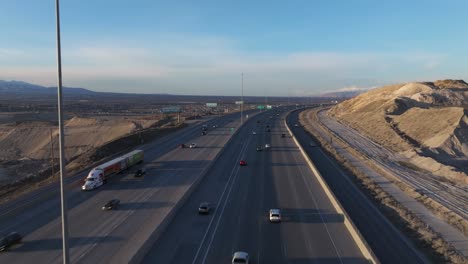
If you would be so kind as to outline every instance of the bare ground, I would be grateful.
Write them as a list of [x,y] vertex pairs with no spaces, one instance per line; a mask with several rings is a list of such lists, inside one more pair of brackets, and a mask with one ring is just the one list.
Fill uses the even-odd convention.
[[[304,115],[306,111],[303,111],[300,115],[300,121],[308,133],[317,140],[324,150],[340,164],[343,169],[353,176],[353,179],[364,193],[374,201],[388,218],[401,230],[409,236],[421,250],[423,250],[434,262],[441,263],[445,262],[458,264],[467,263],[467,259],[459,253],[436,232],[433,230],[405,207],[398,202],[370,179],[361,171],[352,165],[333,148],[326,139],[321,136],[315,129],[320,129],[326,131],[317,120],[313,125],[309,124]],[[451,222],[465,233],[468,226],[466,222],[457,215],[445,214],[447,209],[437,210],[437,212],[445,216],[452,221]],[[433,209],[441,209],[432,201],[410,190],[407,190],[411,193],[426,205]],[[332,134],[328,133],[328,137],[334,137]],[[336,138],[333,140],[340,140]]]

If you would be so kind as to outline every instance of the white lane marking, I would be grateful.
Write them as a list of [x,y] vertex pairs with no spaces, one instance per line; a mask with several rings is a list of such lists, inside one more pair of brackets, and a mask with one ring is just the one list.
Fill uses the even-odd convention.
[[[336,254],[342,264],[343,264],[343,261],[339,253],[336,245],[331,235],[322,213],[318,212],[318,214],[320,217],[321,221],[324,226],[330,240],[332,244]],[[304,167],[300,165],[299,170],[300,174],[303,181],[311,197],[314,204],[317,209],[319,208],[318,204],[314,196],[310,186],[310,182],[307,181],[303,171]],[[296,156],[297,155],[292,154],[292,155],[294,159],[297,164],[300,164]],[[308,167],[307,170],[310,171],[313,175],[313,173]]]
[[[162,190],[161,185],[163,185],[171,180],[171,177],[166,177],[162,178],[158,178],[155,182],[156,186],[154,187],[157,189],[151,188],[147,189],[147,190],[142,192],[132,200],[126,201],[132,203],[132,202],[147,201],[151,197],[157,194]],[[101,237],[96,239],[94,244],[89,247],[84,249],[82,254],[74,261],[78,262],[81,259],[93,249],[97,244],[98,240],[108,236],[112,232],[119,226],[135,212],[138,210],[131,210],[127,212],[129,213],[124,214],[125,218],[120,218],[112,228]],[[197,159],[204,154],[204,151],[200,151],[193,156],[192,157],[192,161]],[[174,175],[178,175],[185,168],[179,168],[175,170]],[[104,227],[107,225],[104,223]],[[201,174],[204,171],[202,170]]]
[[[192,262],[192,264],[196,263],[196,261],[205,242],[205,240],[209,232],[214,220],[216,217],[218,210],[215,210],[215,213],[211,219],[209,224],[203,237],[199,247]],[[237,165],[232,170],[225,187],[220,197],[220,199],[217,203],[217,204],[221,204],[223,202],[223,198],[228,188],[229,187],[233,185],[229,183],[235,180],[233,178],[237,173],[238,169],[239,171],[239,166]],[[241,150],[237,156],[238,161],[243,154],[243,150],[248,146],[247,142],[244,142],[244,144],[241,149]],[[226,203],[225,201],[224,203],[223,212]]]

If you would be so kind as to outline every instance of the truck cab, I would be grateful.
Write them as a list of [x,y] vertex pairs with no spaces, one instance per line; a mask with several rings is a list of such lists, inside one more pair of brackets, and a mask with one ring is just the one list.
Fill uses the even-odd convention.
[[92,170],[91,170],[87,177],[86,176],[85,182],[82,187],[82,190],[91,190],[103,185],[103,171],[101,170],[94,169]]

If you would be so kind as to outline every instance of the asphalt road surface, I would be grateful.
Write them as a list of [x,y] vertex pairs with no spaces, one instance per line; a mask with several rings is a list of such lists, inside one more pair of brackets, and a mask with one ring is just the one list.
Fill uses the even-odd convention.
[[379,210],[355,185],[350,179],[339,167],[336,162],[331,159],[318,147],[316,147],[316,143],[305,131],[301,126],[296,127],[295,124],[299,124],[298,115],[299,112],[293,112],[289,117],[288,122],[294,135],[312,160],[324,178],[331,189],[368,243],[379,260],[383,263],[426,263],[430,262],[422,253],[418,251],[410,241],[398,230],[389,221]]
[[[205,169],[231,136],[230,127],[238,125],[238,115],[225,116],[208,122],[210,128],[207,136],[201,136],[200,124],[170,135],[144,146],[145,152],[145,161],[142,165],[148,170],[144,178],[134,178],[129,172],[116,175],[105,185],[96,190],[85,192],[79,187],[88,170],[67,180],[69,230],[70,258],[73,263],[119,263],[136,250],[135,249],[154,227],[156,221],[161,221],[197,177],[201,176]],[[3,206],[0,216],[0,228],[2,234],[15,231],[25,235],[23,243],[0,255],[0,263],[62,263],[60,203],[57,187],[52,185]],[[114,211],[100,211],[103,204],[116,197],[122,201],[120,207]],[[196,149],[177,149],[178,143],[191,143],[196,142],[198,146]],[[218,124],[220,128],[212,128],[212,124]]]
[[[367,263],[343,223],[343,216],[336,212],[306,163],[284,126],[284,114],[277,116],[273,113],[265,118],[255,117],[262,121],[259,125],[254,118],[227,145],[224,151],[189,199],[180,209],[176,216],[146,256],[143,263],[230,263],[234,251],[247,251],[250,255],[251,263]],[[283,219],[281,223],[269,223],[268,212],[272,207],[282,209]],[[209,202],[214,207],[209,215],[198,215],[197,210],[200,202]],[[257,152],[256,146],[271,143],[271,149]],[[242,159],[247,160],[247,166],[241,168],[238,163]],[[267,125],[270,125],[271,132],[267,132]],[[287,134],[285,138],[280,137],[282,133]]]

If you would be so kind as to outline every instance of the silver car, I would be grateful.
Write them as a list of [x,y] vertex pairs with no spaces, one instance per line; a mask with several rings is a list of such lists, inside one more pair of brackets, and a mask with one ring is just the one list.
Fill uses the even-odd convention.
[[248,264],[249,262],[249,254],[245,252],[240,251],[233,253],[232,264]]

